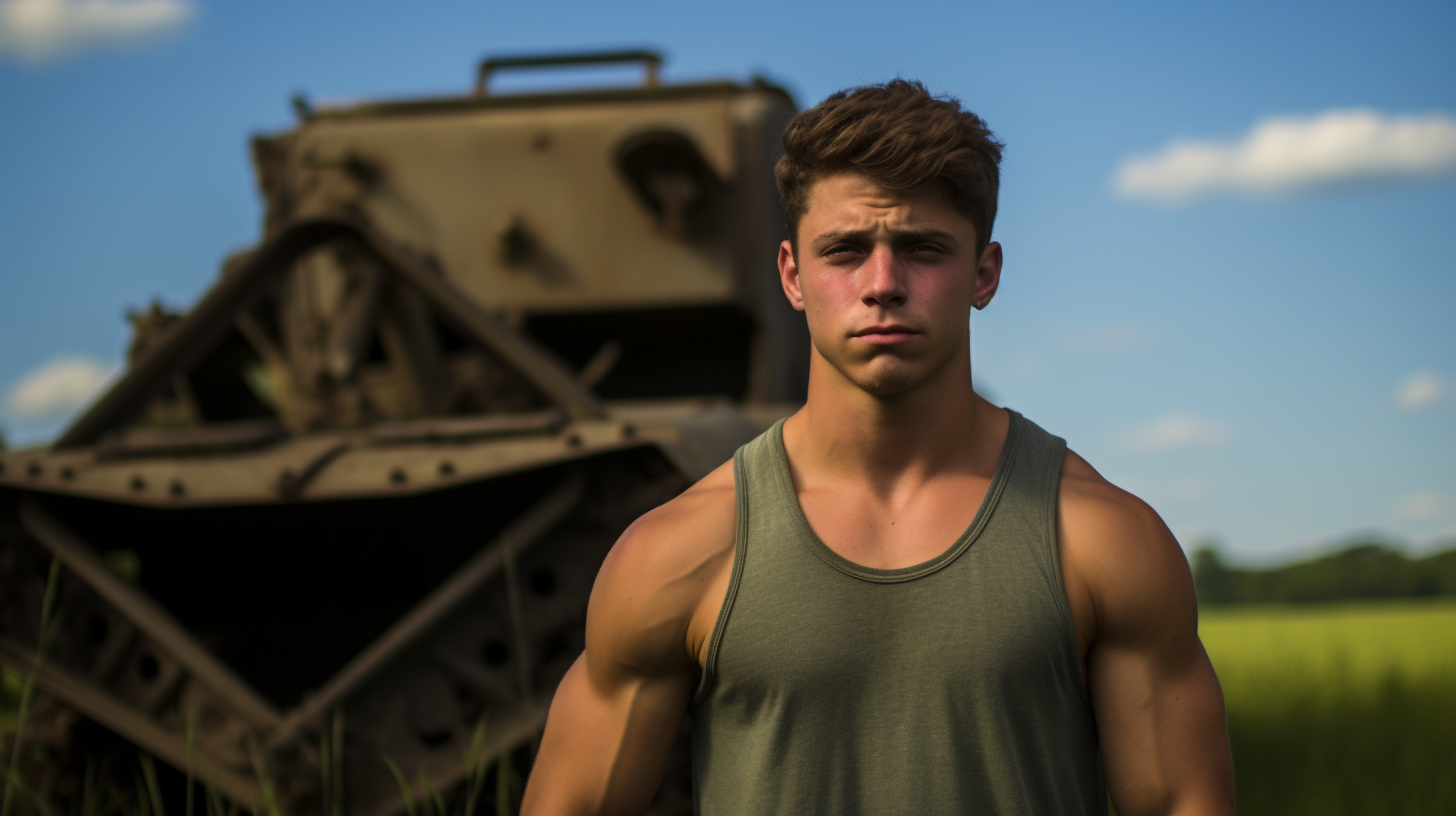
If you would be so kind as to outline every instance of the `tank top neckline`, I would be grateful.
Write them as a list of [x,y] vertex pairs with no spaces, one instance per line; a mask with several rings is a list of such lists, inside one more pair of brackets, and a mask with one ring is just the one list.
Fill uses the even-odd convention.
[[844,557],[825,544],[808,522],[799,503],[788,466],[786,449],[782,437],[782,428],[786,419],[780,419],[770,430],[772,468],[775,476],[775,491],[785,506],[789,522],[795,529],[800,542],[829,566],[851,577],[878,583],[896,583],[912,580],[934,573],[947,566],[972,545],[987,524],[1006,485],[1021,435],[1023,417],[1014,410],[1006,409],[1010,419],[1008,433],[990,483],[969,526],[946,550],[928,560],[904,567],[885,569],[865,566]]

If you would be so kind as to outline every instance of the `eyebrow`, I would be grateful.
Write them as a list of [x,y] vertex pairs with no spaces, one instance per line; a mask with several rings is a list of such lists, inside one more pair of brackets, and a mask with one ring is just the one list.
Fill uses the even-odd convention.
[[[952,233],[933,229],[922,229],[906,230],[888,229],[892,242],[903,244],[929,240],[935,241],[958,247],[960,242]],[[842,241],[863,241],[872,237],[879,229],[872,230],[838,230],[824,233],[814,238],[811,244],[817,251]]]

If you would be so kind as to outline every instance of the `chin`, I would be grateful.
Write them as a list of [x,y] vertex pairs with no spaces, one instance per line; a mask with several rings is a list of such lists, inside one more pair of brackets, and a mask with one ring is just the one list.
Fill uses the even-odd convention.
[[880,370],[863,370],[851,373],[850,378],[864,391],[877,397],[891,397],[910,391],[927,379],[925,372],[899,367],[887,367]]
[[883,353],[857,359],[851,354],[825,354],[816,342],[815,347],[819,358],[864,392],[877,397],[893,397],[913,390],[933,377],[947,360],[940,361],[918,355],[910,359],[891,353]]

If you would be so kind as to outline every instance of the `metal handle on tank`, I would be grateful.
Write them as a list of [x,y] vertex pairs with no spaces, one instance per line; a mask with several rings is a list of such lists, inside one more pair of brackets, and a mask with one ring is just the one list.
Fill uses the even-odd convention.
[[488,97],[488,84],[492,74],[503,69],[508,70],[598,64],[641,62],[646,70],[644,87],[655,88],[659,86],[659,70],[663,59],[660,53],[646,50],[620,51],[565,54],[555,54],[489,58],[480,62],[474,89],[474,97]]

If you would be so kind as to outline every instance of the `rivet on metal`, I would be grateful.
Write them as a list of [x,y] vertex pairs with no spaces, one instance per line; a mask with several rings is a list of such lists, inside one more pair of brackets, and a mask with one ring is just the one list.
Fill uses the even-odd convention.
[[130,481],[130,487],[133,492],[143,492],[146,488],[146,483],[142,476],[138,474],[139,475],[133,475]]
[[58,473],[63,480],[70,481],[75,478],[75,472],[73,467],[69,466],[63,466]]
[[41,465],[37,462],[31,462],[27,468],[27,474],[31,477],[38,477],[42,475],[43,470]]
[[404,484],[407,480],[407,475],[404,469],[400,468],[394,468],[390,474],[390,479],[393,484]]
[[177,497],[183,496],[185,493],[185,485],[179,480],[173,480],[169,487],[169,491],[172,496]]
[[456,472],[454,464],[449,460],[442,460],[438,466],[438,472],[440,476],[445,477],[453,476]]

